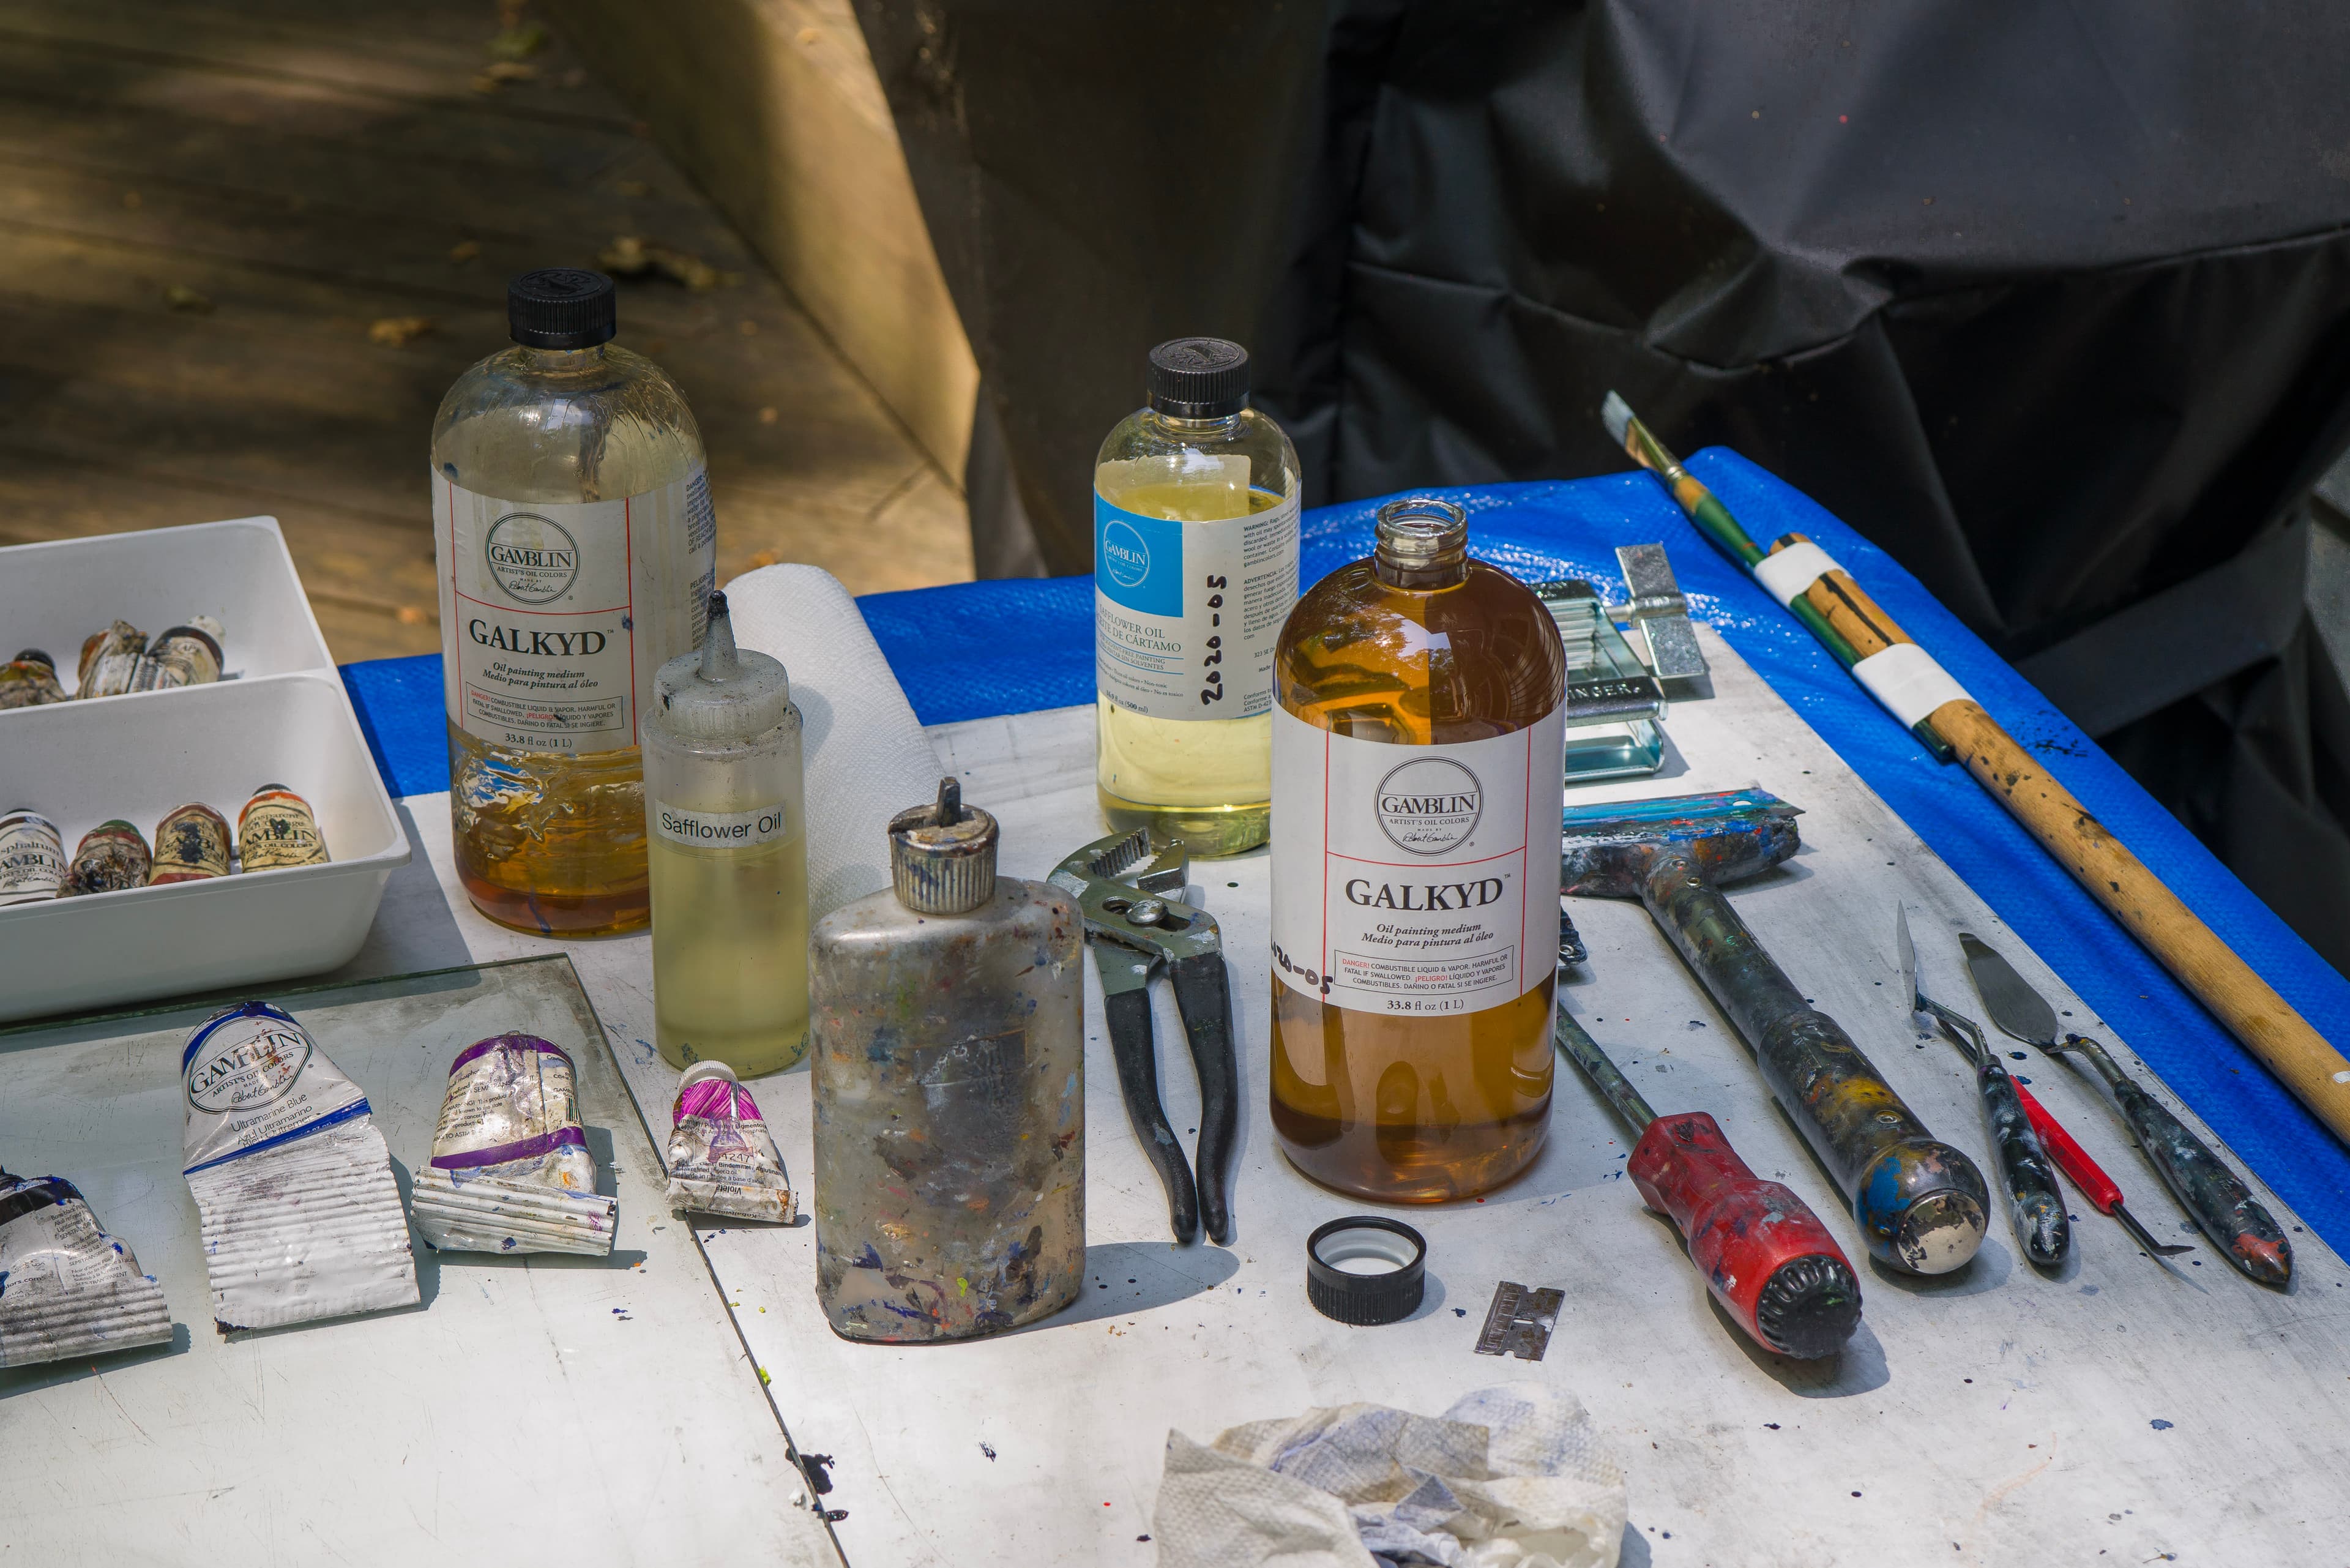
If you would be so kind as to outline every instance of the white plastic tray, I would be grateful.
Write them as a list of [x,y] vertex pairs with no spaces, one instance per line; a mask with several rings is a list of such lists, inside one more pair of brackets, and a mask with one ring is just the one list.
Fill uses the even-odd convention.
[[[224,676],[246,679],[300,670],[332,670],[334,663],[302,588],[276,518],[258,516],[141,532],[30,544],[0,549],[0,660],[27,647],[41,649],[55,659],[61,684],[71,693],[83,639],[121,618],[151,637],[202,613],[223,624]],[[23,709],[0,712],[0,724],[9,724]]]
[[15,712],[0,733],[0,804],[28,806],[57,823],[68,856],[83,834],[109,817],[130,820],[151,841],[159,818],[191,800],[211,805],[231,822],[256,786],[283,782],[311,804],[332,858],[328,864],[0,907],[0,1020],[313,974],[348,961],[366,937],[390,872],[412,852],[336,675],[300,673],[152,694],[156,700],[57,704]]
[[26,646],[47,649],[69,683],[82,638],[119,617],[152,634],[202,612],[222,620],[226,670],[239,677],[214,684],[0,712],[0,810],[28,807],[57,824],[68,857],[84,833],[111,817],[131,821],[151,843],[159,818],[190,801],[209,805],[231,823],[258,784],[280,782],[309,802],[326,839],[331,863],[0,908],[0,1021],[313,974],[348,961],[366,938],[391,870],[411,859],[411,847],[365,742],[274,518],[255,518],[0,548],[0,658]]

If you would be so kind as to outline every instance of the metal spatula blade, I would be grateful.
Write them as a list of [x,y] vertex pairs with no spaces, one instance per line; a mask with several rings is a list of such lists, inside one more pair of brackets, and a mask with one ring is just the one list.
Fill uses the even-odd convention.
[[1969,932],[1959,934],[1971,980],[1992,1022],[2002,1031],[2023,1042],[2045,1047],[2056,1044],[2057,1021],[2054,1011],[2002,955]]
[[1913,1013],[1918,1010],[1920,994],[1917,982],[1917,965],[1915,947],[1907,922],[1905,907],[1897,902],[1897,930],[1898,956],[1904,1002]]

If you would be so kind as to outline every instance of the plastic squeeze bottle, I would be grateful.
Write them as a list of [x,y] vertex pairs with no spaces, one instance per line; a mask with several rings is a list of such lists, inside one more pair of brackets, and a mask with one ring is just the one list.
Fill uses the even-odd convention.
[[1232,856],[1263,843],[1267,834],[1274,644],[1297,595],[1300,476],[1294,445],[1273,420],[1250,407],[1248,355],[1228,340],[1201,337],[1163,342],[1149,354],[1147,404],[1112,430],[1097,454],[1095,492],[1098,800],[1110,825],[1182,838],[1195,856]]
[[644,723],[644,771],[651,901],[657,1048],[673,1066],[720,1061],[742,1078],[775,1072],[798,1063],[806,1053],[808,903],[801,714],[791,701],[787,671],[774,657],[735,647],[724,594],[712,593],[702,647],[660,667]]
[[617,346],[614,285],[598,273],[560,267],[525,274],[509,285],[509,324],[515,346],[477,362],[451,387],[435,419],[432,462],[455,867],[472,901],[488,918],[515,929],[554,935],[593,935],[641,928],[650,916],[639,746],[655,671],[698,644],[714,574],[714,520],[697,426],[677,388],[650,362]]
[[1468,556],[1466,514],[1450,502],[1408,499],[1379,509],[1374,555],[1336,570],[1302,598],[1280,638],[1279,706],[1273,718],[1273,1126],[1289,1160],[1319,1183],[1373,1199],[1435,1202],[1482,1193],[1507,1180],[1534,1159],[1545,1137],[1553,1074],[1552,1018],[1560,885],[1559,824],[1566,663],[1556,625],[1532,590],[1492,566]]
[[935,803],[897,813],[889,828],[893,887],[833,910],[816,923],[810,946],[813,1038],[814,1209],[819,1301],[834,1333],[851,1340],[916,1342],[982,1336],[1037,1320],[1066,1305],[1082,1288],[1085,1259],[1083,924],[1072,902],[1052,885],[996,875],[998,825],[989,813],[962,805],[955,779],[946,778]]

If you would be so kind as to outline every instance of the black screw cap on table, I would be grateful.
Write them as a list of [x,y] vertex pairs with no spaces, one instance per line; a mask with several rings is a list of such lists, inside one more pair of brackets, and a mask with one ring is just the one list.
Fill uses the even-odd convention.
[[[1401,1320],[1417,1310],[1424,1297],[1426,1243],[1419,1232],[1404,1223],[1380,1216],[1357,1215],[1332,1220],[1312,1233],[1307,1245],[1307,1292],[1310,1303],[1326,1316],[1354,1326],[1374,1326]],[[1353,1273],[1335,1265],[1349,1255],[1378,1256],[1398,1266],[1375,1273]],[[1326,1243],[1340,1242],[1350,1234],[1368,1243],[1348,1252],[1330,1245],[1332,1259],[1325,1261]],[[1366,1234],[1373,1231],[1408,1243],[1408,1255],[1391,1241],[1373,1241]]]

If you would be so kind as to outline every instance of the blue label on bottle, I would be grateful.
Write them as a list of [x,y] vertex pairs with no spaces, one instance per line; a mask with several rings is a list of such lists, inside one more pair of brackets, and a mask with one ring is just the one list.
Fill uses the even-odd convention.
[[1174,617],[1183,615],[1184,556],[1184,523],[1149,517],[1118,507],[1097,493],[1095,500],[1095,573],[1099,591],[1115,603],[1138,613]]

